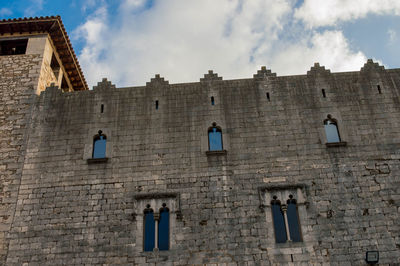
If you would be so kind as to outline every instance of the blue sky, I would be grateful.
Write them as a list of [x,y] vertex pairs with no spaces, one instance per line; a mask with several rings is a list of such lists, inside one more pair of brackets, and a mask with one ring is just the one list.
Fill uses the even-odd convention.
[[0,0],[0,18],[61,15],[90,87],[106,77],[118,86],[143,85],[158,73],[172,83],[197,81],[211,68],[225,79],[250,78],[263,65],[280,75],[304,74],[316,61],[335,72],[342,71],[358,71],[369,57],[389,68],[400,67],[400,0],[354,0],[350,1],[336,0],[194,0],[73,0],[69,1],[51,0]]

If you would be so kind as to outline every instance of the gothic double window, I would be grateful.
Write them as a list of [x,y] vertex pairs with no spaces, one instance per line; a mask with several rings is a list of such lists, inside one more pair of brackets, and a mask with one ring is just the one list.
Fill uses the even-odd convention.
[[144,211],[144,251],[163,250],[169,250],[169,220],[170,212],[165,203],[164,202],[158,212],[154,212],[150,205],[147,205]]
[[308,203],[305,198],[306,186],[303,184],[290,184],[279,183],[275,184],[269,184],[258,188],[261,202],[260,209],[266,214],[267,237],[268,235],[267,241],[269,245],[280,244],[275,247],[287,247],[287,245],[281,245],[287,243],[299,243],[303,242],[303,234],[307,236],[307,226],[303,223],[307,224],[307,209]]
[[278,200],[277,196],[273,196],[273,200],[271,202],[271,206],[275,235],[275,239],[276,243],[295,242],[302,242],[298,213],[297,208],[297,202],[292,195],[289,195],[289,198],[286,202],[286,204],[282,204],[280,200]]

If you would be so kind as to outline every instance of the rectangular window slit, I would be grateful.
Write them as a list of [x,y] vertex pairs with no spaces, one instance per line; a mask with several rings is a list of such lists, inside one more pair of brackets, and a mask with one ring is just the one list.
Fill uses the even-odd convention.
[[101,104],[101,113],[105,112],[104,111],[104,104]]
[[159,102],[157,99],[155,102],[155,107],[157,111],[159,108]]
[[377,85],[378,93],[381,94],[382,92],[381,93],[381,89],[380,85]]
[[211,105],[215,105],[214,97],[212,95],[211,100]]
[[266,94],[266,96],[268,101],[270,101],[270,95],[268,91]]
[[326,97],[325,89],[322,89],[322,94],[325,99]]

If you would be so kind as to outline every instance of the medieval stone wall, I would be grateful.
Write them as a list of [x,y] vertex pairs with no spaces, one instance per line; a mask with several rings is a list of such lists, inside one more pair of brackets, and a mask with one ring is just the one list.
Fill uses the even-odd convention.
[[10,230],[15,209],[22,171],[24,158],[24,146],[28,135],[27,128],[27,124],[29,124],[30,114],[33,108],[35,87],[40,71],[40,63],[43,58],[39,55],[17,55],[13,56],[1,56],[0,59],[0,204],[0,264],[4,263],[7,255],[8,243],[6,239],[7,234]]
[[[379,250],[381,264],[400,263],[400,186],[400,136],[400,70],[386,70],[370,60],[360,72],[332,73],[316,64],[306,75],[280,77],[263,68],[251,79],[224,81],[211,71],[197,83],[170,84],[158,75],[143,87],[117,88],[105,79],[91,91],[63,93],[55,88],[48,88],[34,103],[17,205],[9,238],[7,265],[51,265],[114,264],[185,265],[191,264],[272,265],[287,263],[303,264],[364,265],[366,251]],[[290,194],[297,198],[302,242],[275,243],[270,202],[273,196]],[[143,252],[143,210],[148,203],[157,211],[163,202],[170,208],[170,249],[166,251]],[[207,130],[214,122],[222,129],[224,152],[208,153]],[[100,129],[107,138],[106,161],[90,161],[94,137]],[[338,146],[327,146],[324,125],[328,114],[337,121],[342,141]]]

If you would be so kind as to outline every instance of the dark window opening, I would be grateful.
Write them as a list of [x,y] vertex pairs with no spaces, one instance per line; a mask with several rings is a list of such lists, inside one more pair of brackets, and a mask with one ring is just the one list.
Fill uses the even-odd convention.
[[169,248],[169,209],[167,208],[165,202],[160,210],[160,217],[158,229],[158,246],[159,250],[168,250]]
[[106,136],[102,134],[102,132],[103,131],[99,130],[98,135],[97,134],[94,138],[93,145],[93,149],[92,158],[95,159],[102,158],[106,158]]
[[55,58],[55,54],[53,53],[50,66],[53,72],[56,79],[57,81],[58,79],[58,78],[60,70],[60,66],[56,57]]
[[293,242],[300,242],[302,241],[301,237],[298,213],[297,208],[297,203],[295,199],[293,199],[293,195],[289,195],[289,200],[287,200],[287,215],[290,237]]
[[215,101],[213,95],[211,98],[211,105],[215,105]]
[[274,196],[274,200],[271,202],[271,206],[273,221],[275,236],[276,243],[285,243],[287,240],[287,236],[285,222],[284,215],[281,208],[281,202],[276,198],[278,197]]
[[153,251],[153,250],[155,246],[155,222],[153,209],[150,208],[150,205],[147,205],[147,207],[144,211],[144,251]]
[[66,92],[69,91],[69,87],[67,82],[64,76],[62,78],[61,87],[62,91]]
[[159,102],[157,99],[155,102],[155,109],[158,110],[159,108]]
[[216,126],[216,123],[213,123],[213,127],[209,128],[208,133],[209,147],[209,151],[222,151],[223,149],[222,136],[222,132],[220,128]]
[[381,93],[381,89],[380,85],[377,85],[378,93],[381,94],[382,92]]
[[322,89],[322,94],[324,98],[326,98],[326,94],[325,89]]
[[104,104],[101,104],[101,113],[105,112],[104,111]]
[[21,39],[17,40],[10,40],[0,41],[0,55],[14,55],[25,54],[26,52],[27,45],[28,41],[28,39]]
[[266,96],[268,101],[270,101],[270,95],[268,91],[266,94]]
[[324,123],[325,127],[325,131],[328,143],[336,143],[341,141],[338,128],[337,123],[336,121],[330,118],[330,116],[328,116],[328,118]]

